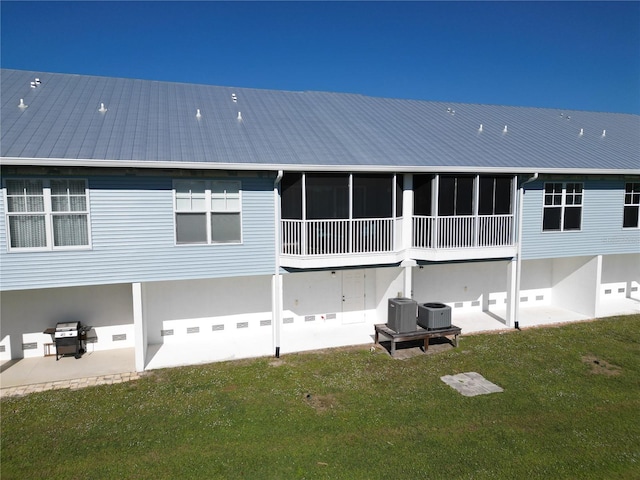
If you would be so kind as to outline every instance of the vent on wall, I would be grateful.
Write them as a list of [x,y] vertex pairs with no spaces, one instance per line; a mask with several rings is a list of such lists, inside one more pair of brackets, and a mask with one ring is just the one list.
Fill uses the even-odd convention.
[[288,318],[284,318],[283,321],[284,324],[292,324],[294,321],[293,317],[286,317]]
[[248,328],[248,322],[238,322],[237,324],[237,328],[239,329],[244,328]]
[[174,330],[172,329],[168,329],[166,330],[161,330],[161,336],[169,336],[174,335]]
[[309,316],[305,316],[305,322],[315,321],[315,315],[307,315]]
[[22,346],[22,350],[30,350],[37,349],[37,342],[31,342],[29,343],[23,343]]
[[212,325],[212,331],[220,331],[224,330],[224,324],[219,324],[215,325]]
[[0,345],[0,353],[2,353],[6,351],[6,346],[4,345]]
[[112,336],[112,341],[122,341],[126,340],[127,336],[126,334],[117,334]]
[[271,325],[271,321],[270,319],[268,320],[261,320],[260,322],[260,326],[267,326]]
[[198,333],[199,333],[200,329],[200,327],[188,327],[187,330],[187,334]]

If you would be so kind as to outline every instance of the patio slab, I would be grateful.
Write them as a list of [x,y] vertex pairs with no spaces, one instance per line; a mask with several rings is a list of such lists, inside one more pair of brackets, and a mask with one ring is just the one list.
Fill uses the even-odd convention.
[[503,392],[502,388],[485,379],[483,376],[476,372],[468,372],[454,375],[448,375],[441,377],[441,380],[463,395],[466,396],[474,396],[495,393]]
[[71,356],[65,356],[56,361],[55,356],[39,357],[11,360],[3,362],[0,368],[0,388],[5,389],[11,387],[51,383],[91,377],[101,377],[135,372],[134,348],[124,348],[111,350],[88,352],[84,354],[78,360]]

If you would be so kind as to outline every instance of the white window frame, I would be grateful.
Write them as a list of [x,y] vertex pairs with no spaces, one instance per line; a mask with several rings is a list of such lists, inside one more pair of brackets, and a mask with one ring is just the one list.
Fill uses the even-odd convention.
[[[543,233],[574,232],[582,232],[583,224],[584,199],[585,193],[584,182],[574,181],[550,181],[544,183],[542,192],[543,198],[543,207],[541,227]],[[580,228],[576,229],[565,229],[565,213],[567,208],[572,208],[580,206]],[[558,229],[545,229],[544,224],[545,209],[560,208],[560,223]],[[560,195],[560,204],[552,203],[549,205],[546,204],[547,192],[547,186],[552,184],[561,184],[562,188],[560,192],[550,194],[553,195]],[[580,192],[576,193],[575,190],[571,192],[567,192],[567,185],[580,185]],[[572,199],[572,203],[567,202],[568,197]],[[579,195],[579,203],[574,202]]]
[[[636,197],[640,192],[640,190],[635,190],[633,187],[640,188],[640,180],[638,181],[625,182],[624,199],[623,222],[623,229],[636,229],[640,228],[640,214],[637,220],[635,226],[624,226],[624,210],[629,207],[636,207],[640,211],[640,201],[634,201],[634,197]],[[631,192],[627,192],[628,185],[632,185]]]
[[[198,179],[173,179],[174,234],[174,241],[176,246],[217,245],[234,245],[243,244],[242,200],[242,181],[233,179],[206,180]],[[205,218],[206,239],[201,242],[178,241],[178,216],[178,215],[188,213],[203,214]],[[239,239],[231,241],[216,241],[213,225],[213,216],[218,213],[237,214],[239,225]],[[202,196],[194,195],[193,190],[189,188],[189,193],[179,193],[179,184],[202,184],[204,191]],[[225,184],[234,184],[237,191],[230,192],[226,189],[219,189]],[[185,200],[189,200],[190,204],[187,208]],[[179,208],[178,200],[182,200],[182,204]],[[219,205],[221,200],[224,205]]]
[[[3,179],[3,197],[5,208],[6,235],[8,252],[32,252],[78,250],[92,250],[92,242],[90,204],[90,198],[87,178],[63,177],[50,178],[34,177],[13,177]],[[13,247],[11,234],[10,217],[30,216],[31,215],[43,216],[45,220],[45,245],[41,247]],[[38,212],[10,212],[9,203],[10,196],[8,192],[7,183],[13,181],[42,181],[42,187],[43,210]],[[58,246],[54,245],[54,216],[77,215],[86,216],[87,232],[87,245]],[[85,210],[53,210],[52,198],[60,195],[52,195],[51,183],[55,181],[82,181],[84,185]]]

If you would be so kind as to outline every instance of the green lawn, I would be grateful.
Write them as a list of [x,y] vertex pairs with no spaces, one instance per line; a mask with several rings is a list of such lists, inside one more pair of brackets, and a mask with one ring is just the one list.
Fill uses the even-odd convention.
[[[74,390],[57,390],[2,400],[1,479],[177,479],[181,478],[224,479],[384,479],[459,478],[640,479],[640,315],[554,327],[461,337],[460,348],[396,361],[379,349],[372,353],[367,347],[241,361],[155,371],[134,382]],[[502,387],[505,392],[464,398],[440,380],[443,375],[474,371]]]

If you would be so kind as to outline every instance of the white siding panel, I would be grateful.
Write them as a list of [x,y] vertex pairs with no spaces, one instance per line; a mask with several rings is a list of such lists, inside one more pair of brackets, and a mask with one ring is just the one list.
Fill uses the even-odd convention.
[[567,179],[563,181],[584,181],[584,191],[582,213],[582,227],[580,231],[564,232],[542,232],[543,200],[543,182],[538,182],[528,185],[524,198],[523,213],[522,253],[524,259],[551,258],[592,255],[640,253],[640,229],[622,229],[625,180],[616,180],[586,180],[577,178]]
[[243,243],[232,245],[175,245],[174,234],[172,179],[168,177],[98,177],[89,179],[92,246],[90,250],[12,253],[7,253],[4,208],[2,204],[2,234],[0,238],[2,268],[1,289],[8,290],[98,284],[239,276],[272,273],[274,262],[274,248],[272,180],[260,178],[240,178],[243,186]]

